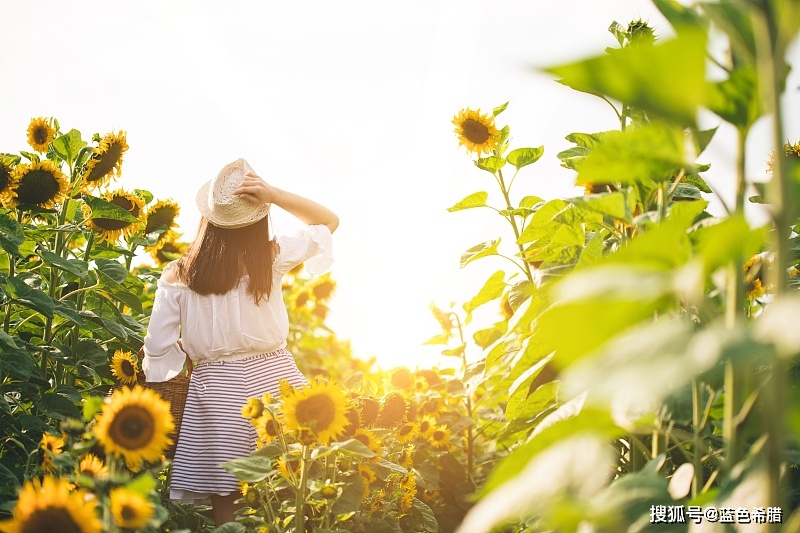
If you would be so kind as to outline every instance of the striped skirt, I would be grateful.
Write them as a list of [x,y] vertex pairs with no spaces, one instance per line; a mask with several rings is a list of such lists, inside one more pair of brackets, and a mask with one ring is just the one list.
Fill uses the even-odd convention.
[[196,504],[205,501],[212,495],[227,495],[239,490],[239,480],[221,468],[221,464],[232,459],[247,456],[254,451],[257,435],[254,427],[241,415],[241,409],[248,399],[268,392],[278,398],[278,379],[285,378],[294,387],[300,387],[308,383],[297,367],[291,353],[283,348],[274,352],[236,361],[198,363],[191,376],[181,427],[173,463],[170,485],[170,499]]

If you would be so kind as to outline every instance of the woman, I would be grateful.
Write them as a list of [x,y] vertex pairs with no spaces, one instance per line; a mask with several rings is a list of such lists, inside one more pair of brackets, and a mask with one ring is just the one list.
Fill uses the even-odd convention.
[[[144,347],[143,369],[148,381],[166,381],[181,372],[187,355],[194,364],[172,471],[170,498],[192,503],[210,499],[217,525],[234,520],[234,501],[240,496],[237,479],[218,466],[231,459],[249,455],[255,446],[256,432],[240,412],[247,399],[269,392],[278,397],[278,380],[285,377],[295,388],[307,384],[286,347],[289,324],[281,290],[281,276],[302,262],[310,273],[320,273],[332,264],[331,233],[338,227],[338,217],[328,209],[312,201],[265,183],[242,158],[224,167],[217,177],[202,186],[197,195],[197,206],[203,216],[197,236],[185,255],[165,267],[159,281]],[[268,213],[271,203],[279,206],[309,225],[295,234],[269,239]]]

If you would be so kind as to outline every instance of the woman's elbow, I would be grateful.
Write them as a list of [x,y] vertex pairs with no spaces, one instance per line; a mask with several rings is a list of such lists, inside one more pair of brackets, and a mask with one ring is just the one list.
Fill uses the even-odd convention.
[[325,224],[329,229],[332,234],[338,227],[339,225],[339,219],[337,215],[333,214],[330,220]]

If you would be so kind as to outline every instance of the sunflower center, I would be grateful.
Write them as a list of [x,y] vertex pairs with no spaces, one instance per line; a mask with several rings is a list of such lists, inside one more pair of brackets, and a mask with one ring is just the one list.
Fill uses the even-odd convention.
[[48,139],[48,132],[45,127],[39,126],[34,129],[33,133],[33,137],[36,143],[40,145],[46,143]]
[[424,433],[427,432],[430,427],[430,423],[426,421],[424,421],[420,423],[420,432]]
[[51,172],[44,170],[33,170],[24,175],[16,190],[17,197],[19,202],[25,204],[43,204],[53,200],[58,194],[60,190],[59,183]]
[[444,437],[445,435],[443,431],[438,430],[433,433],[433,438],[434,440],[439,441],[444,440]]
[[138,514],[136,510],[133,506],[127,505],[123,505],[120,514],[122,518],[125,522],[128,522],[138,518]]
[[296,413],[297,418],[301,425],[308,426],[313,425],[316,432],[323,431],[328,428],[333,421],[336,413],[336,406],[328,396],[318,395],[306,399],[298,403]]
[[162,226],[170,227],[173,222],[177,214],[173,207],[164,207],[153,212],[148,216],[146,224],[145,233],[149,233],[154,231]]
[[106,218],[95,218],[91,220],[95,226],[104,230],[118,230],[123,229],[131,225],[131,223],[126,221],[112,219]]
[[121,368],[123,372],[126,376],[133,377],[136,373],[136,371],[131,361],[127,360],[123,360],[121,364]]
[[490,136],[490,132],[486,125],[474,119],[468,118],[462,123],[462,131],[464,136],[471,142],[477,144],[482,144],[488,140]]
[[80,525],[75,523],[74,519],[70,514],[67,509],[60,507],[46,507],[46,508],[35,512],[23,523],[19,533],[81,533],[82,529]]
[[10,181],[10,169],[4,165],[0,164],[0,191],[4,191],[8,188]]
[[122,145],[116,142],[109,145],[108,149],[102,154],[96,157],[96,162],[89,175],[84,179],[90,183],[98,181],[102,179],[109,173],[114,170],[115,166],[117,165],[122,154]]
[[147,447],[152,440],[155,434],[155,425],[151,414],[145,409],[139,406],[127,406],[120,410],[114,418],[109,431],[109,435],[113,442],[122,448],[128,450],[136,450]]
[[278,434],[278,428],[276,423],[273,418],[269,418],[265,424],[264,430],[266,434],[272,437],[276,437]]
[[399,432],[400,436],[405,436],[412,432],[413,428],[413,426],[409,425],[402,427]]

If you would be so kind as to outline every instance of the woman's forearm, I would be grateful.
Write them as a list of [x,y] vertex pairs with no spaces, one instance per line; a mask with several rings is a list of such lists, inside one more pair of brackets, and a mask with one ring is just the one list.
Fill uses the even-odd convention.
[[332,234],[338,226],[339,220],[338,216],[329,209],[311,200],[296,194],[278,188],[273,186],[273,203],[295,216],[306,224],[321,224],[327,226]]

